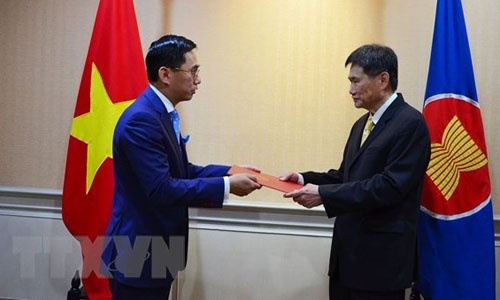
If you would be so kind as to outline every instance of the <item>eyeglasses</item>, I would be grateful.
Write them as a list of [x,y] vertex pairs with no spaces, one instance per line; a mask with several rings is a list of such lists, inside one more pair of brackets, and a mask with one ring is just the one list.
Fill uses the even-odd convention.
[[195,67],[189,70],[185,70],[180,68],[170,68],[176,71],[178,71],[187,72],[191,74],[191,77],[193,81],[197,79],[199,75],[200,69],[199,67]]

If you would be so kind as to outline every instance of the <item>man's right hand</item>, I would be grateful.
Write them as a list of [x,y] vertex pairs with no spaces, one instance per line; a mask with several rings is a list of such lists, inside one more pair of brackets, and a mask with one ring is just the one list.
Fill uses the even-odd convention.
[[284,174],[278,177],[281,181],[298,182],[299,178],[299,177],[298,173],[291,172]]
[[256,176],[249,174],[242,173],[240,174],[236,174],[229,177],[230,185],[230,193],[239,196],[245,196],[249,194],[256,189],[260,189],[261,185],[257,181]]

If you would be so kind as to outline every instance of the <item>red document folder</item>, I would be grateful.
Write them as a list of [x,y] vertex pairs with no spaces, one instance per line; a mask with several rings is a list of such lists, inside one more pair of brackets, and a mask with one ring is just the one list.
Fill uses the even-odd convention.
[[252,170],[237,166],[233,166],[228,172],[229,176],[230,175],[241,173],[254,174],[257,178],[257,182],[263,186],[280,191],[286,193],[299,189],[303,187],[303,185],[297,183],[282,181],[277,177],[270,175],[256,172]]

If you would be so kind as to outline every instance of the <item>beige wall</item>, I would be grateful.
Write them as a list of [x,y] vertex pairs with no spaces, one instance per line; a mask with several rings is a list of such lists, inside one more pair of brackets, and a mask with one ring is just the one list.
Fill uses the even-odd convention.
[[[151,41],[168,32],[185,35],[197,42],[202,66],[202,86],[192,102],[180,105],[183,132],[192,136],[188,146],[191,160],[197,163],[253,163],[269,173],[278,174],[290,170],[325,170],[339,165],[343,148],[351,125],[363,112],[354,109],[348,94],[347,70],[342,66],[348,54],[359,45],[372,42],[385,43],[394,48],[400,59],[400,90],[414,107],[421,109],[425,87],[435,11],[435,0],[415,1],[382,0],[294,1],[197,0],[169,1],[134,1],[144,51]],[[1,0],[0,5],[0,92],[0,185],[51,188],[62,188],[67,141],[83,66],[86,56],[98,1],[56,0],[31,1],[25,0]],[[496,32],[500,25],[496,17],[500,11],[500,2],[493,0],[476,1],[463,0],[488,146],[494,201],[500,194],[500,188],[496,183],[500,174],[500,141],[494,130],[500,110],[494,101],[499,88],[496,80],[500,71],[496,55],[500,40]],[[280,193],[262,189],[245,200],[252,201],[283,202]]]

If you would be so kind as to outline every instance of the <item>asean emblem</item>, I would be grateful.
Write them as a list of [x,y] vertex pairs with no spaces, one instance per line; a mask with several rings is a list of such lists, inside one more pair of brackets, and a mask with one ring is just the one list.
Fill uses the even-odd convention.
[[471,215],[480,210],[490,199],[490,189],[487,156],[479,107],[476,101],[459,95],[446,94],[432,97],[426,101],[423,113],[428,125],[431,139],[431,156],[425,178],[421,206],[424,211],[436,218],[453,220]]

